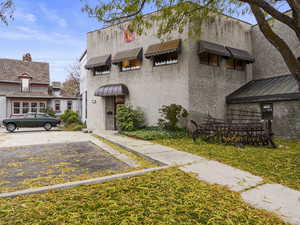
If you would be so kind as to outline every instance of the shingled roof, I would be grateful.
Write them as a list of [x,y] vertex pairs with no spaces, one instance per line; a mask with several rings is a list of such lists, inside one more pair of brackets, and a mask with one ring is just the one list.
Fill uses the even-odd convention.
[[0,81],[5,81],[16,82],[20,81],[17,77],[24,73],[25,73],[29,74],[32,78],[32,83],[49,83],[49,65],[48,63],[40,62],[25,62],[21,60],[7,59],[1,59],[0,57]]

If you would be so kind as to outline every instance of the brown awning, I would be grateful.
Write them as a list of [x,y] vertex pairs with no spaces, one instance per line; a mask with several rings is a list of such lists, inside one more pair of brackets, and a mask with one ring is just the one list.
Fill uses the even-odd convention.
[[89,70],[95,68],[95,67],[108,66],[111,64],[111,55],[105,55],[103,56],[95,57],[88,60],[87,64],[86,64],[85,68]]
[[230,52],[224,47],[226,46],[221,45],[206,41],[200,41],[199,43],[198,54],[202,54],[207,53],[218,55],[218,56],[229,57],[231,56]]
[[247,51],[239,49],[228,47],[225,48],[231,53],[231,57],[233,57],[233,58],[245,61],[249,63],[253,63],[255,62],[255,58]]
[[151,45],[148,48],[145,54],[146,59],[147,58],[150,58],[154,56],[166,54],[170,53],[177,52],[179,53],[181,49],[181,39],[176,39],[178,40],[173,40],[157,44]]
[[131,60],[139,59],[142,60],[142,54],[143,48],[134,48],[136,49],[132,49],[124,51],[119,52],[113,57],[112,62],[114,64],[118,64],[124,61]]
[[95,92],[95,96],[105,97],[106,96],[111,96],[124,95],[128,95],[129,93],[129,91],[126,85],[122,84],[112,84],[108,85],[105,85],[98,88]]

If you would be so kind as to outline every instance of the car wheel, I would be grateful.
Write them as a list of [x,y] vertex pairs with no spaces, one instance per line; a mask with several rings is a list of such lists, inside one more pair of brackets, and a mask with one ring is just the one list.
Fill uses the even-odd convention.
[[44,125],[44,129],[48,131],[51,130],[52,126],[52,124],[50,123],[45,123]]
[[6,127],[7,131],[12,132],[14,132],[16,128],[16,125],[13,123],[9,123],[9,125],[8,123]]

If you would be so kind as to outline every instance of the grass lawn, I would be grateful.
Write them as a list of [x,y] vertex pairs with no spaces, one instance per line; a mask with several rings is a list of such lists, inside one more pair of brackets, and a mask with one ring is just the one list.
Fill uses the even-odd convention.
[[[217,160],[233,166],[250,172],[253,174],[263,177],[266,182],[270,182],[279,183],[290,187],[294,189],[300,190],[300,141],[290,141],[276,140],[276,143],[281,146],[276,149],[261,147],[254,147],[248,146],[244,148],[240,148],[228,145],[213,144],[205,143],[199,139],[195,145],[190,137],[177,138],[172,132],[165,131],[163,132],[149,129],[152,131],[146,130],[141,130],[133,132],[122,133],[129,136],[145,140],[151,140],[156,143],[172,147],[176,149],[205,157],[209,159]],[[164,133],[168,133],[164,138],[160,138]],[[149,134],[151,134],[151,138],[149,138]]]
[[246,225],[286,224],[276,216],[263,210],[255,209],[242,201],[238,193],[231,192],[219,186],[213,185],[209,185],[196,179],[192,176],[173,168],[167,170],[154,172],[142,176],[120,180],[99,185],[84,186],[70,189],[26,196],[22,196],[10,199],[0,199],[0,224],[24,225],[25,224],[70,225],[88,225],[92,224],[129,225],[155,224],[160,225],[194,225],[198,224],[225,225],[231,225],[235,224]]
[[276,149],[261,147],[254,147],[248,146],[244,148],[239,148],[227,145],[209,144],[204,142],[194,143],[191,138],[182,138],[180,139],[172,139],[156,140],[154,142],[197,155],[203,156],[207,158],[217,160],[249,172],[264,178],[266,182],[270,182],[279,183],[290,187],[294,189],[300,190],[300,141],[287,141],[277,140],[276,143],[282,146]]

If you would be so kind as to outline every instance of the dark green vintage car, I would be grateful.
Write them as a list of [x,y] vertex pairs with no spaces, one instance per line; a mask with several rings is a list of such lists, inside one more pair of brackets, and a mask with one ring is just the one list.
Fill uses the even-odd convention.
[[28,127],[44,127],[45,130],[50,131],[52,127],[56,127],[60,123],[60,119],[54,118],[48,115],[44,114],[27,114],[22,117],[16,118],[12,118],[3,120],[3,124],[9,132],[14,132],[17,128]]

